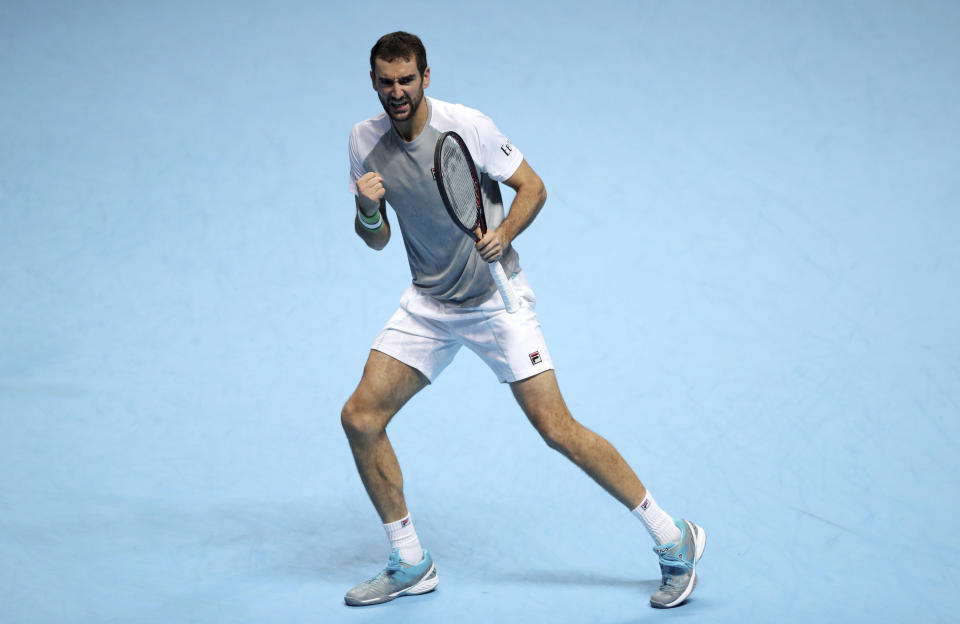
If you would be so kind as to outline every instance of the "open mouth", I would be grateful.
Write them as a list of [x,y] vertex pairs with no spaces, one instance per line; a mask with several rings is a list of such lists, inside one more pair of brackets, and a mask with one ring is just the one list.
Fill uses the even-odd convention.
[[391,110],[396,114],[403,114],[409,112],[410,106],[409,100],[405,98],[397,100],[390,98],[388,104]]

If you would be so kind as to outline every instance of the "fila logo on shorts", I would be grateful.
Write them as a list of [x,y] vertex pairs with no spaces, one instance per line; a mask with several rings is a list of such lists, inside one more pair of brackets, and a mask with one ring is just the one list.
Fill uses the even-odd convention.
[[541,363],[542,360],[538,350],[529,354],[529,359],[530,357],[531,364],[535,365]]
[[500,149],[503,151],[506,156],[510,156],[513,150],[513,146],[512,145],[509,141],[502,145]]

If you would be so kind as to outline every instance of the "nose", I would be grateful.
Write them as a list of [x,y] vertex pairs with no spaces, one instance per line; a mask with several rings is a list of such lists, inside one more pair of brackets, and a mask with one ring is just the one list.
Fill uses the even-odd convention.
[[390,95],[395,98],[399,98],[403,96],[403,91],[398,81],[394,81],[390,91]]

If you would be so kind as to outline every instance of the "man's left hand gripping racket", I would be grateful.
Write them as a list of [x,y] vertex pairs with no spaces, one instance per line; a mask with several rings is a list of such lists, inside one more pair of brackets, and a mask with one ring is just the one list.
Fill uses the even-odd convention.
[[[436,181],[444,206],[456,225],[477,242],[487,231],[487,227],[480,185],[474,162],[463,140],[456,132],[448,131],[441,135],[436,146],[434,160]],[[489,263],[491,273],[504,302],[507,312],[514,313],[520,308],[520,301],[499,260]],[[476,235],[479,228],[480,236]]]

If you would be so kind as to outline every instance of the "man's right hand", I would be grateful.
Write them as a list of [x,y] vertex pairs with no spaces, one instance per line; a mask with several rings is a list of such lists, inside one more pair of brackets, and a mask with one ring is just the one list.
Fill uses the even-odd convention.
[[377,172],[369,172],[361,176],[357,182],[359,205],[362,212],[367,216],[371,216],[379,209],[386,192],[384,186],[382,177]]

